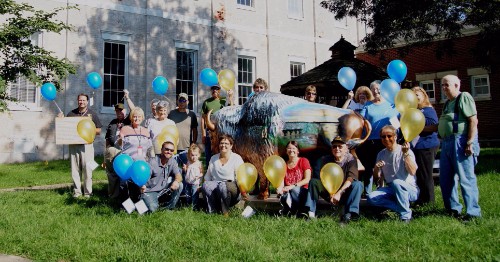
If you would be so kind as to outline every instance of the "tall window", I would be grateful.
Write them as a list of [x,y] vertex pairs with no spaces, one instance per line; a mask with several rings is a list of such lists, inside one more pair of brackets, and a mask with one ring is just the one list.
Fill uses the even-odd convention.
[[251,7],[253,7],[253,0],[237,0],[237,4],[246,6]]
[[195,69],[196,67],[197,51],[193,50],[177,50],[176,55],[177,81],[176,79],[176,94],[184,93],[188,94],[189,100],[189,109],[193,110],[194,102],[194,89],[196,77]]
[[122,102],[123,96],[124,95],[123,91],[125,88],[125,76],[127,61],[127,44],[123,43],[111,42],[104,42],[104,72],[103,95],[103,107],[111,107],[116,104]]
[[432,80],[427,80],[425,81],[421,81],[419,84],[420,87],[425,90],[429,98],[430,102],[435,102],[435,90],[434,81]]
[[302,74],[304,71],[305,64],[304,63],[296,62],[290,62],[290,74],[292,79]]
[[238,102],[240,105],[244,103],[248,100],[248,97],[252,90],[254,80],[255,70],[255,58],[251,57],[239,56],[238,59],[238,93],[239,95]]
[[[35,84],[30,82],[26,77],[20,75],[15,82],[9,82],[7,86],[7,92],[9,96],[16,99],[18,103],[9,103],[9,110],[28,110],[36,108],[39,106],[39,94],[38,88]],[[39,39],[42,35],[39,33],[34,33],[30,38],[32,45],[37,46],[39,45]]]
[[488,75],[474,75],[476,76],[471,76],[471,87],[472,95],[475,97],[489,97],[490,95],[490,90],[489,79]]
[[288,0],[288,13],[289,17],[296,18],[303,18],[303,1],[301,0]]

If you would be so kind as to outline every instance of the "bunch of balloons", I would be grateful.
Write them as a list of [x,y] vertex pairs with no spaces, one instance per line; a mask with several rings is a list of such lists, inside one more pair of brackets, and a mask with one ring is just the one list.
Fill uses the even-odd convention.
[[425,125],[425,118],[422,112],[417,108],[418,104],[418,100],[414,92],[408,89],[402,89],[397,93],[395,102],[396,108],[401,114],[401,118],[400,120],[402,133],[406,141],[411,141],[419,135],[423,129]]
[[210,87],[219,84],[221,88],[222,88],[227,91],[228,91],[234,88],[235,84],[236,77],[233,71],[232,71],[228,69],[221,70],[217,76],[217,74],[214,70],[209,68],[204,68],[200,73],[200,81],[204,84]]
[[279,187],[283,181],[286,173],[286,163],[281,157],[276,155],[272,155],[267,158],[264,163],[263,169],[265,174],[267,178],[275,188]]
[[87,83],[90,87],[94,89],[98,89],[101,85],[102,83],[102,79],[99,73],[95,72],[92,72],[88,74],[86,79]]
[[341,85],[345,88],[350,91],[351,90],[354,88],[356,81],[356,74],[354,70],[352,68],[348,67],[343,67],[339,70],[338,75],[338,80]]
[[249,192],[252,188],[257,180],[258,173],[257,170],[253,164],[249,163],[243,163],[237,168],[236,173],[236,179],[241,192]]
[[342,169],[338,164],[334,163],[329,163],[325,165],[324,165],[320,172],[320,179],[323,185],[330,195],[335,194],[340,188],[343,182],[344,178],[343,170]]
[[146,161],[140,160],[134,161],[129,155],[125,154],[118,154],[113,161],[113,166],[115,173],[121,178],[119,179],[125,180],[132,179],[133,182],[140,187],[146,184],[150,177],[151,170],[149,165]]
[[162,76],[158,76],[156,77],[155,77],[152,83],[152,87],[154,92],[159,95],[165,95],[167,92],[169,84],[166,78]]
[[390,78],[391,79],[386,79],[381,82],[380,88],[381,94],[384,98],[387,101],[391,104],[395,104],[395,98],[401,88],[399,83],[401,83],[405,78],[407,73],[407,69],[406,65],[403,61],[399,60],[392,60],[387,67],[387,72]]

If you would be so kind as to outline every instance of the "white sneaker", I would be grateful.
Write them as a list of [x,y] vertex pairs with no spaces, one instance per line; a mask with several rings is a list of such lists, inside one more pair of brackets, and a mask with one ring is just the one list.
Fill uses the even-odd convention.
[[308,217],[311,219],[315,219],[316,217],[314,212],[310,211],[308,213]]

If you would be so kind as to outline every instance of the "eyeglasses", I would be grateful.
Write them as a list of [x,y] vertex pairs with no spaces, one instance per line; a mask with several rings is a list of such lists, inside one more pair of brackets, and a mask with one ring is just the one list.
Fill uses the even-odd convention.
[[174,149],[170,148],[162,148],[163,151],[172,152],[174,152]]
[[337,149],[335,148],[340,149],[341,149],[343,145],[342,144],[338,144],[336,145],[332,145],[332,149]]
[[181,98],[178,100],[180,103],[184,103],[188,101],[187,100],[183,98]]
[[393,137],[395,135],[381,135],[381,138],[384,139],[389,138],[389,139]]
[[317,93],[311,92],[307,92],[307,95],[312,95],[310,96],[315,95],[313,96],[317,95]]

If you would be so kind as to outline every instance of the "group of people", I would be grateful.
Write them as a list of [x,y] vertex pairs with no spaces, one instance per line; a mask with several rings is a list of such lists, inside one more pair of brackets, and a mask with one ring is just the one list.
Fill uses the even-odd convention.
[[[371,82],[370,87],[360,86],[355,94],[351,91],[344,107],[354,110],[370,122],[373,131],[367,140],[353,154],[342,137],[335,137],[331,142],[331,154],[321,157],[312,168],[308,159],[300,156],[299,143],[290,140],[286,147],[286,157],[287,168],[285,178],[276,190],[283,207],[283,214],[305,214],[311,218],[316,216],[316,204],[320,196],[335,205],[344,205],[341,220],[345,224],[360,217],[360,200],[364,194],[370,205],[393,210],[399,214],[402,221],[408,222],[412,219],[411,201],[421,205],[434,202],[434,186],[432,174],[434,159],[440,143],[438,133],[441,138],[440,181],[445,208],[453,216],[461,216],[462,208],[458,198],[458,185],[460,184],[466,208],[466,219],[482,216],[478,202],[478,190],[474,169],[479,151],[477,136],[477,113],[473,99],[469,93],[460,91],[460,80],[455,75],[447,75],[440,82],[448,100],[439,119],[425,91],[419,87],[412,88],[418,100],[418,107],[424,114],[426,121],[424,130],[414,141],[398,144],[398,111],[380,95],[380,81]],[[197,145],[198,125],[196,114],[188,109],[189,96],[183,92],[177,96],[177,108],[169,112],[168,102],[153,100],[151,104],[152,114],[146,119],[143,109],[135,106],[125,91],[125,97],[131,113],[127,116],[124,104],[115,105],[116,118],[111,121],[106,130],[105,164],[109,181],[108,192],[111,198],[129,197],[143,200],[151,213],[161,207],[171,209],[175,207],[182,192],[186,193],[188,202],[197,208],[200,190],[207,205],[207,213],[219,212],[227,215],[230,207],[237,203],[241,196],[236,179],[236,170],[243,162],[243,158],[231,150],[235,141],[228,135],[219,136],[219,153],[212,156],[210,134],[204,119],[211,109],[213,113],[226,106],[233,106],[233,94],[230,90],[227,97],[220,97],[220,86],[211,86],[211,97],[202,104],[201,137],[205,147],[206,167],[200,162],[201,150]],[[92,195],[92,171],[87,162],[93,157],[93,144],[70,146],[71,163],[75,197]],[[119,154],[127,154],[135,160],[146,160],[151,168],[151,177],[144,186],[138,187],[130,181],[121,181],[113,169],[113,159]],[[321,168],[328,163],[336,163],[342,168],[344,175],[342,184],[337,192],[329,194],[318,177]],[[99,134],[102,126],[96,114],[88,108],[88,96],[82,93],[78,97],[78,107],[66,116],[91,116],[96,126],[96,133]],[[179,131],[179,139],[177,145],[172,141],[155,141],[163,128],[169,125],[176,125]],[[254,94],[268,90],[265,80],[258,78],[253,87]],[[304,98],[311,103],[317,99],[316,87],[308,86]],[[84,187],[82,193],[80,173],[83,174]],[[373,190],[373,180],[377,190]],[[357,166],[361,162],[364,168]]]

